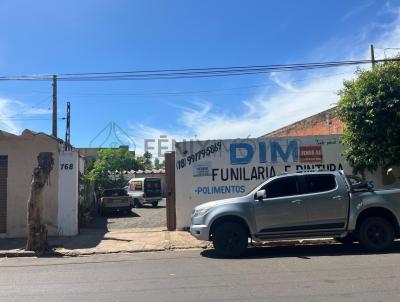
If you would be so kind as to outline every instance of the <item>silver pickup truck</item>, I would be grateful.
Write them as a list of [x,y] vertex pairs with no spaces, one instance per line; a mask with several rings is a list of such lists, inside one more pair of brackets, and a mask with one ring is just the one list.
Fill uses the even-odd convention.
[[227,257],[235,257],[244,253],[248,245],[249,238],[256,241],[262,241],[284,239],[334,237],[340,242],[348,244],[358,241],[367,249],[375,251],[382,251],[389,248],[394,240],[400,236],[400,189],[384,190],[374,190],[372,184],[355,177],[346,177],[342,171],[333,172],[309,172],[286,174],[271,178],[257,187],[246,196],[210,202],[198,206],[193,209],[190,231],[192,235],[201,240],[212,241],[215,249],[220,256]]

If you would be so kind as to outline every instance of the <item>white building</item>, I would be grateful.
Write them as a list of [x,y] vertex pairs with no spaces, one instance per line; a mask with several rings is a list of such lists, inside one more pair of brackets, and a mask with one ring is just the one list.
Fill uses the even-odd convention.
[[48,185],[44,187],[44,203],[43,220],[47,227],[50,236],[72,236],[78,234],[78,173],[79,167],[78,152],[72,151],[63,151],[62,141],[46,134],[25,130],[20,136],[0,131],[0,238],[26,237],[27,205],[30,192],[33,170],[37,165],[37,157],[40,152],[53,152],[54,166],[51,172]]

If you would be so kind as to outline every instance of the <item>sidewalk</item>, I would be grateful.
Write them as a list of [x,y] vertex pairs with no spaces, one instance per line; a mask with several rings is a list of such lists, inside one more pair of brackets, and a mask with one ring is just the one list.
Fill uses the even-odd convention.
[[[123,253],[159,251],[178,249],[200,248],[203,249],[209,247],[209,242],[200,241],[191,236],[188,232],[182,231],[175,231],[171,232],[167,231],[162,228],[153,228],[149,229],[129,229],[105,232],[93,229],[84,229],[78,236],[72,237],[53,237],[49,238],[49,244],[52,250],[44,255],[55,256],[73,256],[114,253]],[[34,252],[25,251],[24,248],[26,241],[25,239],[0,239],[0,257],[14,257],[37,256]]]
[[[212,248],[212,243],[198,240],[185,231],[167,231],[163,228],[140,229],[136,228],[115,231],[103,232],[97,229],[83,229],[79,235],[74,237],[55,237],[49,238],[50,251],[42,255],[30,252],[24,250],[26,239],[0,239],[0,257],[19,257],[42,256],[80,256],[96,254],[121,253],[146,252],[163,251],[179,249],[201,249]],[[254,243],[253,246],[291,246],[301,244],[330,244],[335,241],[330,238],[322,238],[320,239],[290,240],[269,242],[267,243]]]

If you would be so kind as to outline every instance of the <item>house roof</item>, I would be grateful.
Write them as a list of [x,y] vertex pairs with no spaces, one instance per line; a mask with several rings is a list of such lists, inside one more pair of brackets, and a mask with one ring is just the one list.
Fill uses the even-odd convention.
[[3,130],[0,130],[0,137],[13,138],[26,138],[34,136],[43,136],[56,141],[61,144],[65,143],[64,142],[62,139],[58,138],[55,137],[42,132],[37,132],[27,129],[26,129],[22,131],[21,135],[17,135]]
[[340,120],[338,116],[335,115],[335,107],[326,110],[305,118],[283,127],[268,133],[261,136],[263,138],[276,137],[297,136],[320,135],[343,134],[343,124]]

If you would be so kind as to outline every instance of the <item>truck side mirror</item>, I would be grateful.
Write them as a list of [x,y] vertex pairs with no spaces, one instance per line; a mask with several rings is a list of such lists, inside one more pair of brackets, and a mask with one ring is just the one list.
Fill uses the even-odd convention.
[[367,183],[368,189],[372,191],[374,189],[374,185],[373,181],[368,181]]
[[255,195],[256,195],[255,198],[256,199],[260,201],[262,201],[265,197],[266,199],[266,190],[260,190],[258,191],[257,191]]

